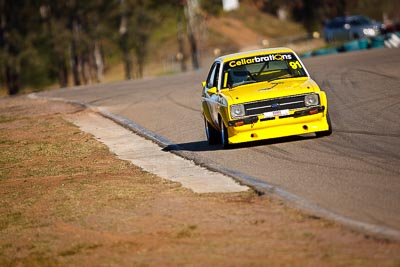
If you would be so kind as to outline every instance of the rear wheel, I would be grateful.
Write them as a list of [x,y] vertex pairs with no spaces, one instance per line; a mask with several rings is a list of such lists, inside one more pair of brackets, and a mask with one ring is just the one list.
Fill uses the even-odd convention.
[[219,132],[213,127],[212,127],[208,121],[204,118],[205,128],[205,130],[208,142],[211,145],[219,144],[221,141]]
[[332,134],[332,128],[329,112],[327,112],[327,117],[326,115],[327,122],[329,127],[327,131],[324,131],[316,132],[316,136],[319,137],[323,137],[328,136]]

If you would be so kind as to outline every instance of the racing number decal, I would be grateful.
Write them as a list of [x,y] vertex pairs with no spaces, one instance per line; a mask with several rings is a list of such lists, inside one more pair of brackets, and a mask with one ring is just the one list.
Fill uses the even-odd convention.
[[289,63],[290,67],[295,70],[295,69],[300,68],[302,68],[302,66],[299,61],[293,61]]

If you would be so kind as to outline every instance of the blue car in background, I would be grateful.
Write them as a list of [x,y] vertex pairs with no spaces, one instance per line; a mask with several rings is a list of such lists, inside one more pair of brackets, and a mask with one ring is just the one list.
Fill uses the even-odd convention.
[[384,29],[384,25],[383,24],[360,15],[354,15],[352,16],[338,17],[327,21],[324,26],[323,29],[325,39],[327,42],[338,41],[343,41],[356,39],[365,38],[376,36],[381,34]]

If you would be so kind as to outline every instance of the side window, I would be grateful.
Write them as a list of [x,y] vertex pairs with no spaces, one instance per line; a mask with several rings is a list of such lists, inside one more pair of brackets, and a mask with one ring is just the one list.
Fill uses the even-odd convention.
[[207,80],[207,85],[206,83],[207,88],[217,87],[218,86],[218,82],[219,76],[218,78],[220,65],[219,63],[215,63],[210,70]]

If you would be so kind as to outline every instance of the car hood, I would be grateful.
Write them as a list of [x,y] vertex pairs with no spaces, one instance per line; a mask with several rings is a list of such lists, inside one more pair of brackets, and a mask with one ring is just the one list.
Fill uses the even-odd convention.
[[232,89],[223,91],[223,95],[227,98],[228,102],[235,104],[250,102],[266,99],[275,98],[308,93],[316,92],[320,91],[318,85],[310,78],[292,78],[290,79],[282,79],[269,82],[262,82],[253,84],[249,84],[236,87]]

